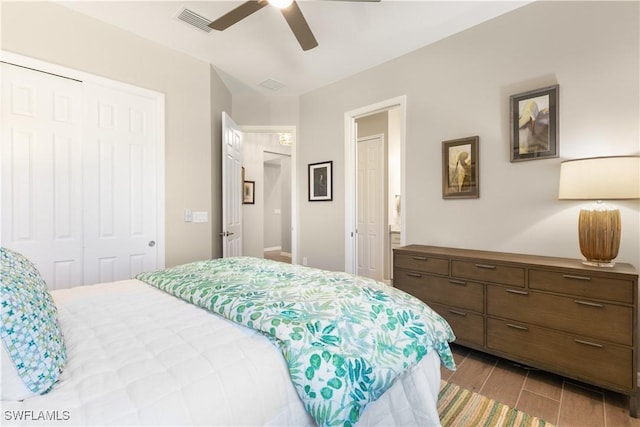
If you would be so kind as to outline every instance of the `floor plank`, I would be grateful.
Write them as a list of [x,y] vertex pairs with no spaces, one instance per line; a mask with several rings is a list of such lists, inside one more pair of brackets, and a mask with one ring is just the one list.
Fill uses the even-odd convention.
[[518,401],[525,381],[527,376],[527,371],[521,368],[515,366],[503,360],[499,360],[491,374],[480,391],[481,394],[492,399],[499,400],[503,403],[514,408]]
[[559,417],[558,427],[598,427],[605,426],[603,394],[574,384],[566,381],[564,384]]
[[[441,370],[443,379],[501,402],[560,427],[578,426],[583,427],[595,426],[602,427],[640,427],[640,420],[629,416],[627,396],[585,384],[553,374],[525,367],[520,367],[505,360],[457,345],[451,345],[457,367],[456,371]],[[514,395],[517,396],[514,404]]]

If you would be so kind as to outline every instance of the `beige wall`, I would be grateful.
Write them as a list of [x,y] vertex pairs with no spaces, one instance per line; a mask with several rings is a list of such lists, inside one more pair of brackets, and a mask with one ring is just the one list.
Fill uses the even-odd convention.
[[232,115],[236,123],[241,126],[298,126],[299,102],[299,98],[295,96],[278,96],[276,91],[273,96],[251,95],[233,95],[233,108]]
[[[305,182],[305,164],[326,160],[334,161],[334,201],[330,203],[309,203],[300,189],[300,257],[307,257],[309,265],[338,270],[344,269],[345,210],[344,189],[344,112],[403,95],[407,95],[406,164],[406,242],[580,258],[577,240],[577,219],[580,202],[557,201],[557,192],[560,160],[614,154],[636,154],[640,152],[639,117],[639,4],[635,2],[536,2],[392,61],[302,96],[300,100],[300,144],[298,154],[299,181]],[[509,95],[552,84],[560,84],[560,158],[511,163],[509,153]],[[442,200],[441,141],[474,135],[480,136],[480,198],[469,200]],[[615,202],[621,208],[623,219],[623,237],[618,261],[630,262],[640,267],[640,217],[638,201]]]
[[[212,176],[212,160],[216,161],[212,148],[212,132],[219,130],[219,119],[212,125],[212,114],[231,107],[231,96],[213,71],[210,65],[50,2],[2,2],[1,48],[5,50],[146,88],[165,94],[166,120],[165,166],[166,206],[166,264],[170,266],[219,254],[218,248],[212,249],[212,223],[219,224],[219,203],[212,204],[212,185],[219,181],[217,175]],[[184,223],[183,216],[184,208],[210,212],[210,222],[203,224]],[[218,136],[213,142],[218,152],[220,143]]]
[[[612,154],[634,154],[639,152],[639,6],[637,2],[537,2],[407,55],[300,97],[232,96],[210,65],[49,2],[3,2],[2,7],[2,49],[158,91],[166,94],[166,230],[167,266],[220,255],[220,111],[230,111],[240,125],[297,125],[297,164],[299,212],[299,255],[311,265],[338,270],[344,269],[344,112],[407,94],[406,172],[406,242],[579,257],[576,232],[579,202],[556,201],[559,163],[562,159]],[[508,95],[556,83],[560,85],[560,159],[509,163]],[[480,135],[480,199],[451,201],[441,199],[441,140]],[[334,161],[334,202],[309,204],[306,192],[307,164],[328,160]],[[623,216],[623,238],[619,259],[640,266],[639,202],[619,202]],[[184,208],[210,211],[209,224],[187,224],[182,221]]]

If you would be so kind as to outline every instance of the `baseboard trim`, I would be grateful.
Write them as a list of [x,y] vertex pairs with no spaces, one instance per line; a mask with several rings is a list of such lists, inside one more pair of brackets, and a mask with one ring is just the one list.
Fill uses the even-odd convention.
[[274,246],[276,247],[272,247],[264,248],[263,251],[266,252],[275,251],[279,251],[283,248],[280,246]]

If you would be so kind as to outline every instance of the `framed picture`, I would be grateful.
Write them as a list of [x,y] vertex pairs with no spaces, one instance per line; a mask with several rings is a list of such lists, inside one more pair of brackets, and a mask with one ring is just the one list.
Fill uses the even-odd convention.
[[479,198],[479,159],[478,154],[479,136],[475,136],[455,140],[443,141],[442,145],[443,157],[443,199]]
[[559,85],[556,85],[510,96],[511,162],[559,157],[558,135],[559,103]]
[[308,195],[309,201],[332,201],[332,189],[333,185],[332,180],[332,161],[325,162],[310,164],[308,166],[308,171],[309,191]]
[[244,181],[243,184],[243,204],[255,204],[255,181]]

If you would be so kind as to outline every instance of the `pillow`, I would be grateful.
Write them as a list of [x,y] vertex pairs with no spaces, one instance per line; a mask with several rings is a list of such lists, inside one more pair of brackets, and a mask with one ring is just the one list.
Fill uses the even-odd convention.
[[0,247],[0,337],[2,341],[2,383],[1,388],[2,400],[19,400],[38,394],[44,394],[55,384],[66,360],[66,352],[62,334],[59,328],[57,318],[57,309],[44,281],[35,266],[23,256],[6,248]]

